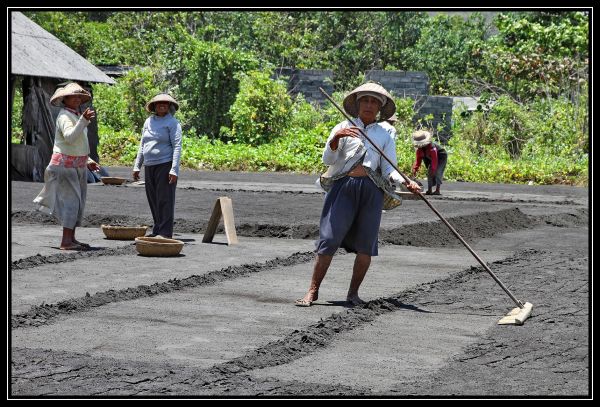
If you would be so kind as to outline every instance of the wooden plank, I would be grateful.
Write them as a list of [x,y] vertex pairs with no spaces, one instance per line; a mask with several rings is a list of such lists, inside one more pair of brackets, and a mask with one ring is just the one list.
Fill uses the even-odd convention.
[[238,242],[235,226],[233,213],[232,202],[230,198],[226,197],[220,197],[220,205],[223,218],[225,231],[228,241],[228,245],[237,244]]
[[207,243],[212,242],[218,226],[222,217],[223,217],[224,227],[227,239],[229,245],[238,244],[237,234],[235,228],[232,203],[231,199],[228,197],[219,197],[216,202],[207,226],[202,242]]
[[220,220],[221,216],[221,212],[220,197],[216,202],[213,209],[210,219],[207,225],[206,230],[202,242],[205,243],[212,242]]

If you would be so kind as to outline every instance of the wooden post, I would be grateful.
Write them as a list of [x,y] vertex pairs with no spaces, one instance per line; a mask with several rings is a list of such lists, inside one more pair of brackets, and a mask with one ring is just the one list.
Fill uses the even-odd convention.
[[206,229],[202,242],[205,243],[212,242],[221,218],[223,217],[224,228],[229,246],[238,243],[233,214],[232,202],[229,197],[219,197],[216,202]]

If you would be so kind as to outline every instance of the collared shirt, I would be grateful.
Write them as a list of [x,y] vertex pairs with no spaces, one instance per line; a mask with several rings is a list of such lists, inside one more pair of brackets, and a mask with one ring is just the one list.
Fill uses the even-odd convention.
[[[327,176],[332,177],[346,171],[362,157],[361,150],[366,149],[362,165],[369,168],[374,171],[381,169],[381,173],[384,178],[393,180],[394,183],[400,184],[405,182],[404,178],[400,175],[388,161],[382,157],[375,147],[360,133],[358,138],[352,137],[344,137],[339,139],[338,147],[335,151],[331,149],[330,142],[338,131],[344,128],[352,127],[351,121],[343,121],[334,127],[330,134],[325,146],[322,157],[324,164],[329,166]],[[373,143],[395,164],[397,163],[396,150],[395,142],[390,133],[379,123],[371,123],[365,127],[359,117],[353,120],[358,127],[362,129]]]
[[169,112],[163,117],[155,115],[150,116],[145,122],[137,157],[134,166],[134,171],[139,171],[142,164],[149,166],[161,164],[172,161],[170,174],[178,176],[182,142],[182,130],[178,121]]
[[60,153],[72,156],[88,156],[90,151],[87,133],[87,127],[90,122],[83,115],[78,116],[71,111],[64,108],[59,111],[56,121],[55,138],[53,149],[53,153]]

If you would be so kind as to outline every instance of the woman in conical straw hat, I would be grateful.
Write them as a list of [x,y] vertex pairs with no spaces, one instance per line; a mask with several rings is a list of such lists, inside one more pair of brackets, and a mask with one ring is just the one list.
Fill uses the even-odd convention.
[[95,112],[90,108],[86,108],[84,112],[80,113],[80,106],[91,99],[91,95],[77,83],[68,83],[63,87],[59,87],[49,100],[52,105],[62,107],[56,119],[55,137],[51,161],[45,170],[44,179],[45,184],[39,195],[34,199],[34,203],[39,204],[41,209],[54,215],[64,227],[60,246],[60,250],[84,250],[89,248],[88,244],[80,242],[75,238],[75,230],[81,223],[85,206],[87,193],[87,169],[94,171],[100,171],[99,165],[89,157],[90,150],[87,134],[87,127],[95,117]]
[[139,180],[140,166],[145,165],[145,188],[154,223],[152,233],[147,236],[171,238],[173,234],[175,207],[175,200],[176,184],[178,179],[182,140],[182,130],[179,122],[173,115],[179,108],[178,102],[170,95],[166,93],[160,93],[151,99],[145,106],[146,110],[152,114],[144,123],[141,140],[133,170],[133,180]]
[[[394,185],[404,184],[412,192],[419,192],[419,185],[402,177],[359,132],[349,121],[343,121],[333,128],[324,148],[322,160],[329,168],[321,179],[321,184],[327,192],[321,216],[319,238],[316,242],[316,256],[311,282],[308,291],[303,298],[296,300],[298,306],[309,306],[318,299],[318,293],[321,283],[327,272],[335,252],[340,247],[356,254],[351,282],[346,296],[347,304],[352,305],[363,303],[358,294],[359,288],[370,265],[372,256],[378,256],[377,239],[384,200],[384,195],[395,189]],[[395,113],[395,103],[390,94],[379,84],[369,82],[357,87],[344,98],[343,105],[348,115],[356,117],[355,122],[392,162],[396,162],[396,146],[392,135],[377,121],[387,119]]]

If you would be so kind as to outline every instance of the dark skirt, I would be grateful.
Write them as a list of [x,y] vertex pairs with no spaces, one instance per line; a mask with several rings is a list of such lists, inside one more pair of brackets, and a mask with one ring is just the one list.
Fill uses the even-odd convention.
[[365,254],[372,256],[378,256],[378,234],[383,204],[383,193],[369,177],[352,177],[348,176],[334,182],[332,188],[326,195],[320,221],[320,237],[315,243],[317,254],[333,255],[340,246],[349,252]]

